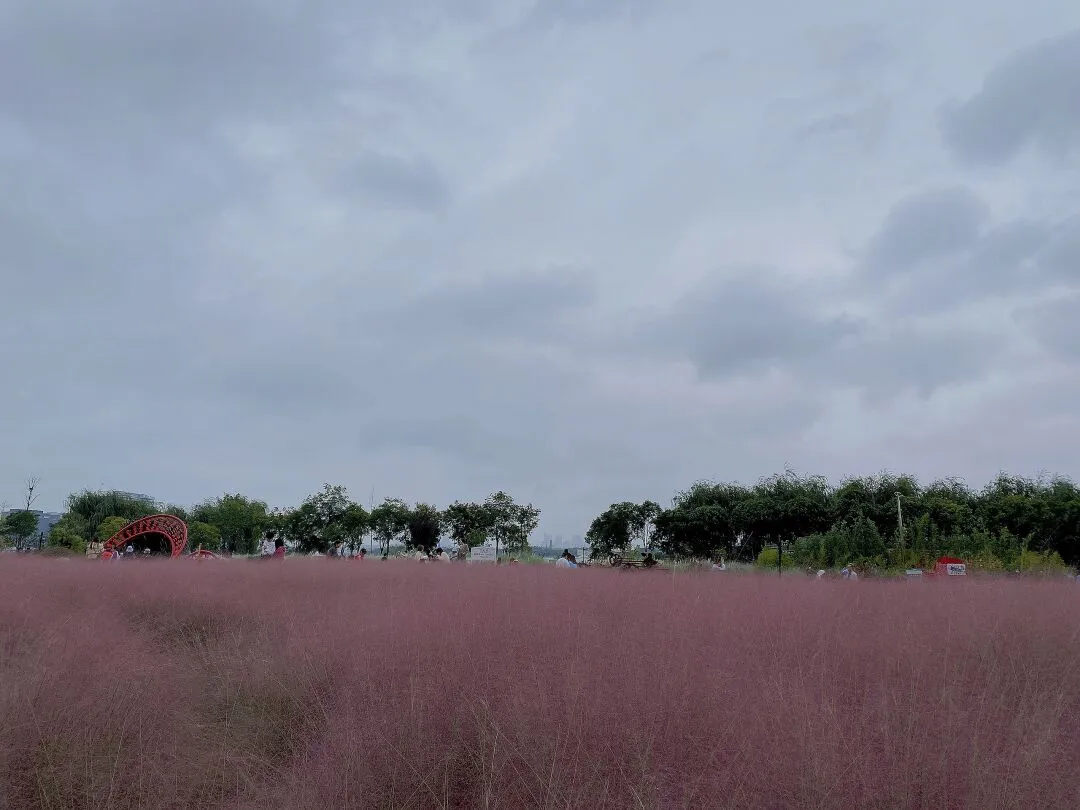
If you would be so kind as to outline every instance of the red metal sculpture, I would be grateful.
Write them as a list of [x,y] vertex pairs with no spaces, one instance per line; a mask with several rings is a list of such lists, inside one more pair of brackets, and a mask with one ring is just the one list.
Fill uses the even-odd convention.
[[188,543],[188,530],[185,522],[176,516],[164,514],[157,514],[137,519],[128,524],[107,540],[104,545],[104,550],[111,551],[123,548],[128,542],[141,535],[152,534],[164,536],[170,544],[171,557],[179,557]]

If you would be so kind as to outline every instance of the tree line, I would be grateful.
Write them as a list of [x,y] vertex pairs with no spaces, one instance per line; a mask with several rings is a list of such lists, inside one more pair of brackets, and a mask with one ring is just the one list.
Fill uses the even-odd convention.
[[981,490],[973,490],[954,478],[922,486],[913,476],[888,474],[847,480],[833,487],[823,477],[798,475],[790,471],[763,479],[754,485],[701,482],[678,494],[666,510],[653,502],[613,504],[593,521],[586,536],[594,555],[625,554],[635,545],[654,548],[672,557],[708,559],[718,557],[779,567],[790,566],[827,569],[854,563],[881,570],[929,565],[941,555],[956,555],[983,569],[1004,570],[1062,567],[1080,562],[1080,488],[1063,476],[1030,479],[1002,474]]
[[[265,502],[238,494],[226,494],[187,508],[175,505],[161,505],[151,500],[113,491],[85,491],[69,496],[65,514],[49,531],[49,548],[84,554],[90,542],[103,542],[133,520],[156,513],[173,514],[188,523],[189,547],[244,555],[257,553],[264,538],[281,536],[292,549],[301,553],[324,552],[339,542],[354,552],[367,541],[377,543],[384,557],[394,545],[429,553],[445,539],[467,549],[494,540],[498,550],[517,555],[528,552],[530,536],[537,526],[541,511],[530,504],[518,504],[507,492],[495,492],[482,502],[456,502],[442,510],[425,503],[410,504],[400,498],[387,498],[369,510],[350,498],[344,486],[327,484],[294,509],[271,509]],[[26,511],[12,513],[6,521],[21,530],[25,518],[37,519]]]
[[[1069,479],[1060,476],[1031,479],[1003,474],[978,491],[953,478],[922,485],[912,476],[887,474],[846,480],[833,487],[825,478],[786,472],[752,484],[700,482],[677,494],[666,509],[654,501],[614,503],[593,520],[584,538],[593,561],[648,550],[678,559],[724,559],[782,567],[832,568],[854,563],[880,569],[929,565],[940,555],[957,555],[986,570],[1008,570],[1080,564],[1080,489]],[[369,509],[352,500],[344,487],[327,484],[294,509],[270,509],[265,502],[230,493],[187,508],[159,504],[122,493],[85,491],[69,496],[66,514],[51,530],[47,543],[55,549],[83,552],[89,542],[105,540],[131,520],[160,511],[176,515],[188,522],[190,547],[239,554],[255,554],[267,533],[276,533],[296,552],[323,552],[339,541],[353,552],[367,541],[388,556],[393,545],[428,552],[443,542],[469,548],[494,540],[500,553],[528,554],[530,536],[538,525],[540,510],[499,491],[480,502],[455,502],[445,508],[390,497]],[[0,536],[25,532],[31,522],[25,514],[13,511],[0,529]]]

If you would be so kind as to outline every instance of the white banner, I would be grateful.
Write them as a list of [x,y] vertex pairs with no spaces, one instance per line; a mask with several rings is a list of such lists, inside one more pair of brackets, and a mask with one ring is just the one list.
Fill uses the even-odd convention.
[[471,562],[483,562],[492,563],[496,561],[496,549],[492,546],[478,546],[471,550],[468,560]]

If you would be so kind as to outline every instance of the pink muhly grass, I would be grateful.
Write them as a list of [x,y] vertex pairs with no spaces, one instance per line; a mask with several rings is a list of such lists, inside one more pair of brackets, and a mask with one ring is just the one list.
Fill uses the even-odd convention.
[[1080,750],[1080,588],[1066,584],[990,579],[914,583],[830,582],[791,578],[589,570],[288,559],[284,564],[242,561],[97,563],[4,560],[0,577],[0,807],[55,808],[398,807],[402,808],[931,807],[1080,807],[1080,785],[1071,772]]

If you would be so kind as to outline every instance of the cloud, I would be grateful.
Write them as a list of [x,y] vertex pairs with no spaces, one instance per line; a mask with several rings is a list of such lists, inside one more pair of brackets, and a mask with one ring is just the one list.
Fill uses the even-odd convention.
[[1038,340],[1049,354],[1066,363],[1080,367],[1080,290],[1053,297],[1051,300],[1020,308],[1016,314],[1016,320]]
[[941,127],[946,145],[955,157],[970,164],[998,165],[1008,162],[1030,145],[1059,157],[1067,157],[1080,142],[1080,28],[1024,48],[1001,63],[988,74],[980,90],[966,101],[950,103],[942,112]]
[[727,274],[722,272],[678,301],[664,313],[645,322],[639,334],[644,347],[691,360],[704,379],[743,374],[762,374],[830,353],[837,344],[861,329],[859,322],[845,314],[822,315],[797,287],[766,268],[750,268]]
[[969,188],[953,187],[920,192],[909,196],[894,204],[878,231],[870,240],[865,251],[863,262],[871,273],[884,277],[911,270],[922,262],[950,256],[971,247],[977,242],[988,217],[987,207]]
[[[0,10],[0,358],[9,374],[0,407],[0,500],[14,500],[27,472],[43,476],[42,504],[58,507],[70,490],[102,485],[149,492],[178,503],[239,490],[286,506],[330,480],[363,498],[393,495],[442,504],[504,488],[544,509],[542,532],[581,534],[599,508],[625,498],[661,500],[697,478],[752,480],[785,466],[843,476],[910,464],[914,473],[984,475],[1038,457],[1061,458],[1061,410],[1070,380],[1069,303],[1079,256],[1075,180],[1037,161],[1002,161],[994,174],[969,175],[942,147],[989,156],[1072,144],[1069,112],[1034,103],[997,130],[988,111],[1004,105],[1000,78],[938,120],[942,101],[971,94],[970,65],[992,65],[1078,22],[1058,1],[982,4],[926,17],[907,8],[853,13],[843,3],[783,10],[776,4],[724,10],[702,0],[581,3],[350,3],[340,0],[48,3],[19,0]],[[1013,407],[1020,397],[1025,419],[1005,441],[988,404]]]

